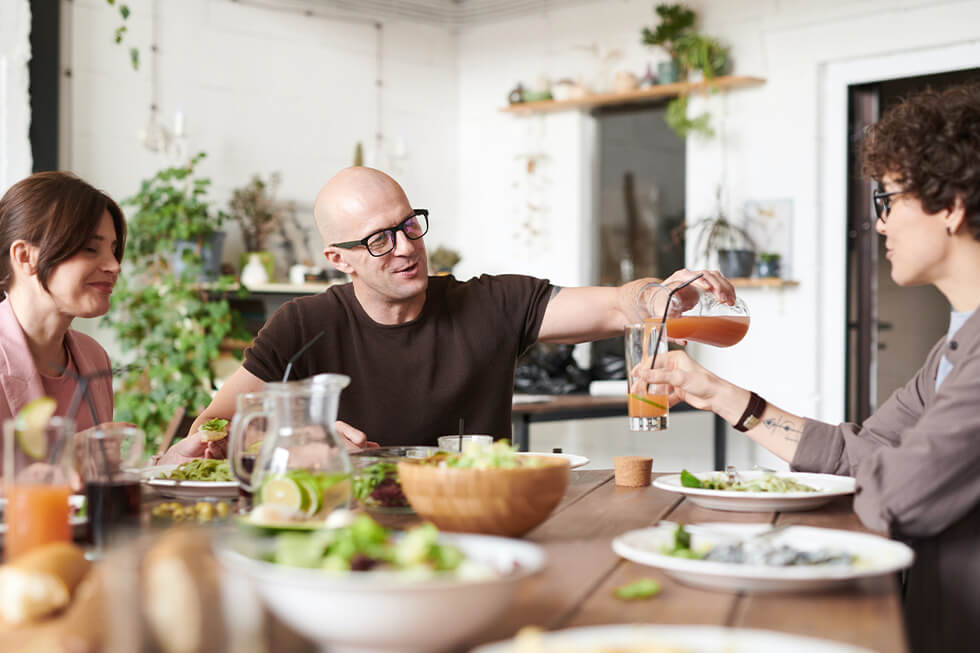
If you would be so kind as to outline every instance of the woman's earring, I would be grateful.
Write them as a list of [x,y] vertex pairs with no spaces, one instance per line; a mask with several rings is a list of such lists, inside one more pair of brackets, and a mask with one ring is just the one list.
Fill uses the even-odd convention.
[[951,237],[952,236],[952,232],[950,227],[947,224],[946,229],[947,235]]

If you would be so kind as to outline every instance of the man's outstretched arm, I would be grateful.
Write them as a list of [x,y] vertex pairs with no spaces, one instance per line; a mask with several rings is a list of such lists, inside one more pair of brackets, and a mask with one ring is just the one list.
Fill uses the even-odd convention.
[[[538,341],[554,343],[578,343],[621,335],[624,325],[637,322],[649,315],[643,301],[638,304],[637,298],[643,287],[652,282],[661,283],[659,279],[646,278],[634,280],[618,287],[595,287],[561,288],[548,304],[539,332]],[[699,274],[703,274],[702,278],[693,283],[700,288],[714,294],[724,303],[733,303],[735,298],[734,286],[719,273],[714,271],[692,271],[683,269],[674,273],[662,283],[677,285]],[[662,310],[662,306],[653,309]]]

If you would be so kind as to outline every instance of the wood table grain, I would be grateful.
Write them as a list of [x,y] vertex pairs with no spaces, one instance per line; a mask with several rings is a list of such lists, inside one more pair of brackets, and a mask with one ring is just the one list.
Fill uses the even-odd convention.
[[[459,649],[464,651],[477,644],[513,636],[521,627],[532,625],[550,629],[621,623],[694,624],[765,629],[844,642],[876,651],[902,653],[906,650],[898,577],[886,576],[819,593],[746,594],[703,590],[679,584],[659,570],[622,559],[611,548],[612,539],[626,531],[653,525],[662,519],[688,523],[708,521],[721,522],[789,523],[866,532],[851,508],[852,497],[844,497],[816,510],[788,513],[765,512],[751,513],[716,511],[699,507],[680,496],[653,487],[625,488],[615,486],[611,470],[574,471],[565,499],[547,521],[524,537],[544,547],[549,563],[543,572],[525,583],[507,614],[490,631]],[[654,578],[662,585],[659,595],[648,600],[628,602],[613,598],[614,588],[642,577]]]

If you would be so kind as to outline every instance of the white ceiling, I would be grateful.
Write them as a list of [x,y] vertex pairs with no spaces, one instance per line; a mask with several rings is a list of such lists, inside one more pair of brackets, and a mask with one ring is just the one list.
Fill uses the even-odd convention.
[[378,21],[393,20],[402,20],[442,26],[465,27],[530,15],[539,15],[555,8],[588,4],[600,0],[250,0],[236,0],[245,4],[264,6],[275,9],[328,16],[349,16]]

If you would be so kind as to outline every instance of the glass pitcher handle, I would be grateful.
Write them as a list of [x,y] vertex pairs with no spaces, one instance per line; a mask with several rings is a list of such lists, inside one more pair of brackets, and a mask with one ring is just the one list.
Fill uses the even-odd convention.
[[228,456],[232,472],[241,487],[248,492],[254,492],[256,488],[252,482],[259,467],[259,461],[262,451],[257,454],[251,473],[246,473],[242,464],[242,456],[245,452],[244,439],[249,424],[255,419],[261,417],[266,417],[266,413],[261,405],[247,406],[243,411],[236,412],[232,419],[230,427]]

